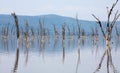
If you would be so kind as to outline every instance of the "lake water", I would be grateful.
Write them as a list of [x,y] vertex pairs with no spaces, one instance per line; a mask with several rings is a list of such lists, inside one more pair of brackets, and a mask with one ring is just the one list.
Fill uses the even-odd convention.
[[[25,44],[24,38],[22,41],[21,39],[21,43],[19,49],[16,49],[16,39],[14,38],[9,39],[9,40],[0,38],[0,73],[94,73],[96,70],[101,60],[101,58],[105,50],[105,44],[104,40],[92,40],[92,38],[90,37],[84,37],[84,40],[83,38],[78,40],[77,37],[72,37],[71,39],[67,38],[66,37],[64,41],[61,40],[61,38],[56,38],[50,37],[43,40],[39,39],[36,37],[32,42],[29,38]],[[112,64],[114,64],[114,68],[111,66],[109,70],[111,72],[109,73],[114,73],[114,71],[118,72],[119,73],[120,71],[120,46],[119,48],[120,43],[118,40],[114,40],[111,44],[111,48]],[[101,69],[97,72],[95,73],[107,73],[107,57],[105,56],[101,66]],[[21,38],[22,40],[22,37]]]

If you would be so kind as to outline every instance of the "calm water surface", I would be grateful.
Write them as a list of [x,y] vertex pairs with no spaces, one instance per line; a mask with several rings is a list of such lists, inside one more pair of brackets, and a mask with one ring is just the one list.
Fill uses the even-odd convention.
[[[0,52],[0,73],[94,73],[98,66],[102,56],[105,50],[105,44],[103,40],[96,41],[89,38],[81,39],[79,40],[74,38],[74,39],[66,39],[63,44],[60,38],[58,39],[48,38],[45,40],[39,41],[41,40],[36,38],[34,41],[27,40],[27,43],[24,42],[24,40],[21,40],[21,45],[18,50],[17,48],[16,50],[16,42],[14,38],[13,38],[9,40],[5,40],[1,39]],[[120,49],[119,45],[120,45],[118,41],[114,41],[111,46],[111,49],[112,61],[114,65],[116,72],[118,72],[119,73],[120,69]],[[106,57],[105,55],[100,71],[96,72],[99,73],[107,73],[107,66]],[[114,70],[111,66],[110,68],[110,73],[113,73],[113,69]]]

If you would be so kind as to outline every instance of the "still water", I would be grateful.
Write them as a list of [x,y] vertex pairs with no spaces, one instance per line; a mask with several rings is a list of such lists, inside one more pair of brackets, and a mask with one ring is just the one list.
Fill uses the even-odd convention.
[[[93,40],[92,38],[88,37],[80,39],[77,39],[77,37],[67,38],[63,41],[62,42],[61,38],[57,38],[57,39],[50,37],[43,40],[39,39],[36,37],[33,41],[29,40],[28,40],[25,42],[21,37],[21,44],[19,48],[20,49],[16,49],[16,42],[15,38],[12,38],[8,40],[1,39],[0,43],[0,73],[94,73],[96,70],[101,60],[102,55],[104,54],[105,48],[105,44],[104,40]],[[112,63],[114,64],[114,68],[112,65],[110,68],[110,73],[114,73],[115,72],[119,73],[120,71],[120,48],[119,46],[120,44],[118,40],[114,40],[112,44],[111,45],[111,49]],[[97,73],[107,73],[107,67],[106,56],[105,56],[103,61],[101,67]]]

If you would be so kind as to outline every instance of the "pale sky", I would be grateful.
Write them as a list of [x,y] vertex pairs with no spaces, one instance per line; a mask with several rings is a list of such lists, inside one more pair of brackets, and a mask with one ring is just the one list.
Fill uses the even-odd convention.
[[[65,16],[72,17],[76,18],[75,17],[77,13],[79,17],[79,19],[88,20],[94,20],[94,19],[91,14],[95,14],[97,16],[102,20],[106,20],[106,13],[107,15],[106,6],[111,7],[112,5],[116,0],[0,0],[0,14],[12,14],[10,13],[14,12],[18,15],[33,15],[31,16],[37,15],[54,14]],[[120,10],[120,1],[119,1],[116,8],[119,10]]]

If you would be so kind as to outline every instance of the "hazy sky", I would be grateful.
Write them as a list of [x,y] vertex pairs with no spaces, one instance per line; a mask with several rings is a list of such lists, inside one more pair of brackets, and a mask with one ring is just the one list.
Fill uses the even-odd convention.
[[[94,19],[91,15],[91,14],[95,14],[96,15],[103,20],[107,19],[106,18],[105,15],[107,14],[106,9],[107,5],[108,7],[112,7],[110,6],[117,0],[0,0],[0,14],[9,14],[13,12],[14,12],[19,15],[37,15],[52,14],[56,14],[65,16],[74,17],[76,16],[76,12],[79,16],[79,19],[90,20],[94,20]],[[120,10],[120,0],[117,5],[117,9]]]

